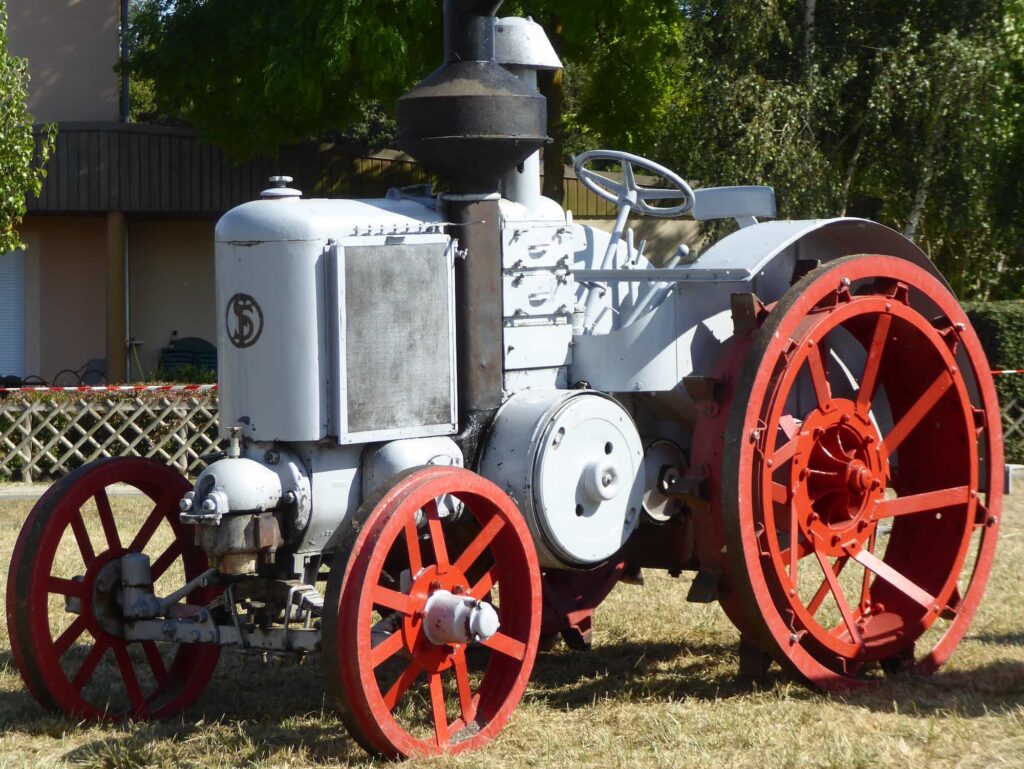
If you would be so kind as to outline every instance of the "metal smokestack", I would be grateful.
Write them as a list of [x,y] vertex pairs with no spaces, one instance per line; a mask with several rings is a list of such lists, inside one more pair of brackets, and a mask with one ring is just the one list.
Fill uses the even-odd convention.
[[397,101],[397,142],[399,146],[441,177],[458,193],[497,192],[500,177],[546,144],[546,100],[538,91],[521,81],[496,62],[494,46],[496,13],[502,3],[494,0],[444,0],[445,63]]
[[546,144],[546,99],[495,61],[495,16],[502,2],[494,0],[444,0],[445,63],[397,101],[398,145],[444,179],[452,191],[444,197],[451,233],[467,253],[455,266],[459,397],[466,456],[471,463],[475,440],[473,425],[485,424],[504,398],[503,361],[503,320],[499,186],[501,178]]

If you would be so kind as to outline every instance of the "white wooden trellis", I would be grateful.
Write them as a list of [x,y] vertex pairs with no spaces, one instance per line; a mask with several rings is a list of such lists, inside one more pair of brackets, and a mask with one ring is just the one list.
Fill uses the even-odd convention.
[[1004,442],[1017,438],[1024,439],[1024,409],[1016,399],[1009,399],[1001,404],[1003,423],[1003,432]]
[[97,393],[58,398],[14,395],[0,399],[0,476],[24,481],[55,479],[92,460],[114,456],[141,456],[157,459],[187,472],[202,469],[201,456],[217,449],[217,394],[210,391],[177,395],[142,393],[125,396]]
[[[178,395],[145,393],[124,397],[101,393],[62,398],[14,395],[0,399],[0,477],[28,481],[58,478],[94,459],[115,456],[141,456],[159,459],[186,472],[202,469],[201,455],[217,450],[217,393],[208,391]],[[1002,403],[1004,440],[1024,440],[1024,407],[1014,398]]]

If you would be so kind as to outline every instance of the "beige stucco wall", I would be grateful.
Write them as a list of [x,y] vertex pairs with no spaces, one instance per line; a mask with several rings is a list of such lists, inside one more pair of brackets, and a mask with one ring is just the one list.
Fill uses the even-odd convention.
[[119,0],[7,0],[9,49],[16,55],[28,58],[31,78],[29,108],[36,122],[65,121],[115,121],[119,114],[119,79],[113,69],[119,58]]
[[[129,331],[132,337],[144,343],[136,348],[143,370],[148,376],[157,369],[160,349],[166,346],[173,330],[177,330],[179,338],[196,336],[216,344],[216,329],[214,279],[214,222],[162,221],[141,221],[129,220],[130,282],[131,306]],[[138,364],[132,359],[132,375],[138,378]]]
[[106,221],[104,217],[28,217],[20,228],[20,233],[27,245],[25,279],[25,375],[38,375],[50,382],[60,370],[81,368],[89,359],[105,359],[105,287]]

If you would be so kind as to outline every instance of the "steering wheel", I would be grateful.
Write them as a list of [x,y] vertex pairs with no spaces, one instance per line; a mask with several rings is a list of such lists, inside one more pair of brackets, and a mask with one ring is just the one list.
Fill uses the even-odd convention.
[[[620,206],[626,205],[642,215],[664,218],[680,216],[690,211],[695,203],[694,191],[682,178],[668,169],[647,159],[626,152],[609,150],[592,150],[577,156],[574,162],[575,175],[585,187],[602,199]],[[621,164],[623,171],[622,181],[611,179],[585,166],[595,161],[613,161]],[[670,188],[641,187],[637,184],[634,173],[634,166],[669,182]],[[648,203],[657,200],[681,200],[679,204],[671,206],[655,206]]]

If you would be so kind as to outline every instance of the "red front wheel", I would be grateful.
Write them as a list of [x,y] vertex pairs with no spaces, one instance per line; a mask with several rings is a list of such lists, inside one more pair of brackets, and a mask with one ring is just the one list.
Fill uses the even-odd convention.
[[[220,647],[161,643],[150,641],[129,643],[124,639],[119,594],[119,559],[128,552],[149,554],[156,591],[164,596],[207,569],[206,556],[192,543],[178,520],[178,502],[190,486],[175,470],[147,459],[119,458],[90,463],[53,485],[32,509],[19,535],[10,566],[7,597],[7,621],[14,660],[26,685],[40,705],[86,719],[158,718],[174,715],[192,704],[202,693],[215,670]],[[114,487],[122,484],[142,492],[147,501],[140,514],[135,497],[127,505],[118,501]]]
[[[423,468],[402,477],[368,512],[350,553],[333,565],[325,613],[323,652],[328,684],[350,733],[367,751],[389,757],[462,752],[485,744],[500,731],[524,693],[537,651],[541,616],[540,571],[530,533],[513,501],[495,485],[470,471],[452,468]],[[457,526],[448,526],[438,509],[462,511]]]

